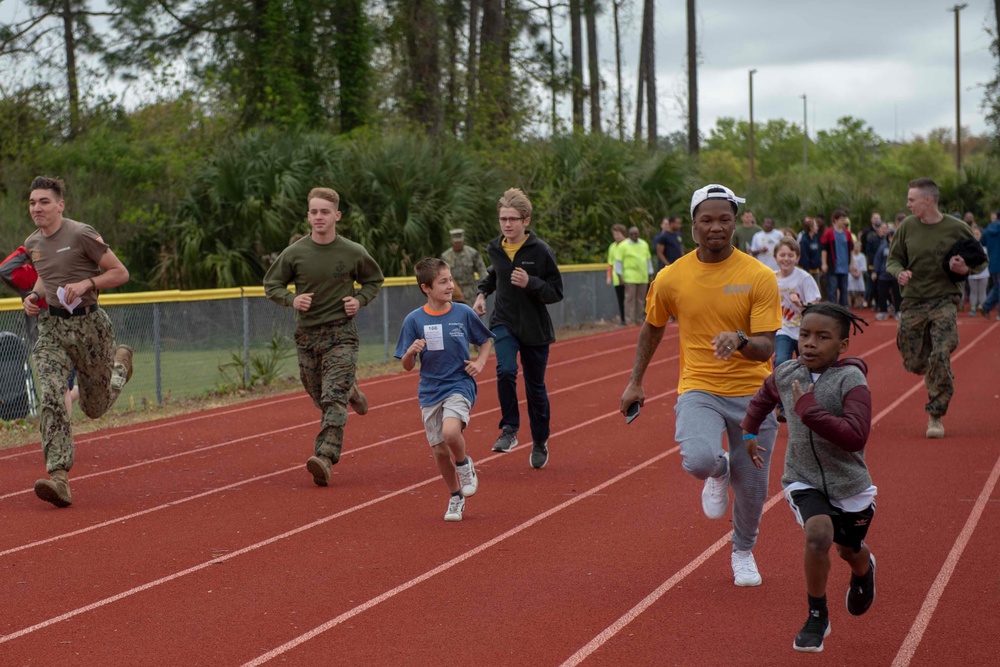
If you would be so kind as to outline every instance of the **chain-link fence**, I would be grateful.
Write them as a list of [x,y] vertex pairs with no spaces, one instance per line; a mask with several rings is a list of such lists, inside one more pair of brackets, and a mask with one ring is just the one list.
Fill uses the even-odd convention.
[[[294,350],[294,310],[274,304],[258,288],[103,295],[100,302],[113,322],[117,342],[134,348],[134,374],[113,409],[126,410],[223,391],[280,376],[298,376]],[[0,300],[0,419],[17,419],[35,411],[37,403],[31,371],[27,323],[19,299]],[[391,360],[402,321],[408,313],[426,302],[414,279],[388,278],[377,299],[355,317],[361,342],[360,364]],[[617,318],[617,304],[613,289],[605,284],[604,265],[563,267],[564,300],[548,307],[556,329]]]

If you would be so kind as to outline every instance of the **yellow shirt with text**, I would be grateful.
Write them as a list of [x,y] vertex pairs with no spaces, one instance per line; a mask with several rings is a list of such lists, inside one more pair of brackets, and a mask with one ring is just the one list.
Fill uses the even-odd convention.
[[646,319],[652,326],[663,327],[671,316],[676,318],[679,328],[680,352],[680,371],[678,394],[693,390],[702,390],[716,395],[732,397],[752,395],[758,390],[772,370],[771,361],[750,361],[737,352],[726,362],[715,357],[712,339],[720,332],[742,330],[748,334],[777,331],[781,326],[780,298],[775,273],[755,258],[737,251],[721,263],[702,263],[697,256],[697,251],[691,251],[659,272],[650,287],[646,303]]

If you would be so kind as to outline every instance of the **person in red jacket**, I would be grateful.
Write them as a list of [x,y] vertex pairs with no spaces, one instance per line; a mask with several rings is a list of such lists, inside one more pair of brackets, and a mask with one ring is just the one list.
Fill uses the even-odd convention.
[[828,288],[827,293],[827,300],[848,307],[848,281],[854,240],[848,227],[849,221],[846,211],[842,207],[834,210],[831,216],[832,224],[823,232],[820,240],[821,246],[821,270],[826,276]]

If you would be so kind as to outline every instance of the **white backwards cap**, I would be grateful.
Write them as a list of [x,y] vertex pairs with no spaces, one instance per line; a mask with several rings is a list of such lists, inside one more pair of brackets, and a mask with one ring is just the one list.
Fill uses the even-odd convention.
[[727,187],[717,184],[709,184],[695,191],[692,196],[690,208],[691,217],[693,222],[695,210],[699,204],[708,199],[723,199],[737,205],[747,202],[744,198],[736,196],[734,192]]

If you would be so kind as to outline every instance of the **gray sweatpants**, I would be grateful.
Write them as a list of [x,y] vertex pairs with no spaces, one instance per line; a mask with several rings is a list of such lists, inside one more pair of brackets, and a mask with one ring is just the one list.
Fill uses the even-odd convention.
[[757,444],[767,450],[760,454],[764,464],[762,469],[757,469],[747,453],[742,438],[741,423],[752,396],[730,397],[718,396],[702,391],[687,391],[679,397],[675,406],[676,419],[675,438],[679,444],[683,467],[691,475],[701,480],[725,474],[725,463],[721,437],[728,436],[730,460],[730,484],[734,490],[732,540],[734,550],[749,551],[755,546],[764,504],[767,498],[769,466],[777,430],[777,421],[773,414],[764,421],[758,434]]

